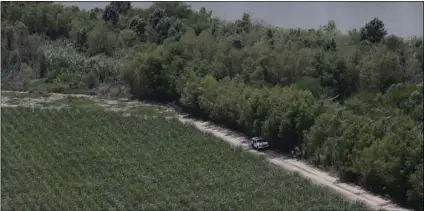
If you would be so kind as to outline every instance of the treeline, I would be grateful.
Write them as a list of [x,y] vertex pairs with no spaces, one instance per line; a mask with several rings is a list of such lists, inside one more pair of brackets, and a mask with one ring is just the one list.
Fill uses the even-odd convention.
[[347,34],[341,33],[333,21],[317,29],[288,29],[270,26],[254,20],[247,13],[234,22],[221,21],[204,8],[196,12],[182,2],[157,2],[147,9],[133,8],[129,2],[112,2],[105,9],[97,8],[87,11],[52,3],[36,2],[2,2],[2,89],[66,92],[90,92],[104,85],[115,84],[128,87],[130,94],[138,99],[174,102],[196,116],[209,119],[250,135],[262,135],[271,141],[274,148],[304,159],[324,168],[337,171],[343,179],[360,184],[370,190],[390,197],[402,204],[417,210],[423,210],[423,98],[423,37],[400,38],[394,35],[387,35],[383,22],[375,17],[358,30],[354,29]]

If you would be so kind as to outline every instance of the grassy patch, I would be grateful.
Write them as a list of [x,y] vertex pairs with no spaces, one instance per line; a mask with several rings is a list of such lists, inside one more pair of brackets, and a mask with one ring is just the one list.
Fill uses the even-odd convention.
[[152,106],[148,106],[140,105],[138,106],[136,106],[129,109],[128,111],[133,114],[138,115],[164,116],[172,116],[175,114],[172,112],[167,110]]
[[110,209],[133,210],[147,209],[174,210],[188,209],[221,210],[354,210],[364,209],[361,205],[348,203],[342,198],[289,173],[269,166],[263,158],[232,149],[223,142],[209,135],[199,132],[191,126],[182,125],[176,120],[171,121],[160,118],[146,120],[134,117],[125,118],[116,113],[97,110],[93,111],[68,109],[59,111],[21,108],[1,108],[2,168],[2,209],[7,210],[36,210],[73,210],[77,209],[90,210]]
[[85,109],[94,110],[98,110],[103,109],[98,103],[91,99],[90,99],[83,97],[66,96],[65,98],[62,98],[56,101],[54,101],[50,102],[54,105],[61,105],[65,104],[70,105],[71,108]]
[[2,90],[1,95],[1,96],[5,97],[22,98],[32,98],[41,97],[44,95],[37,93],[31,93],[21,92],[23,93],[19,92],[3,92]]

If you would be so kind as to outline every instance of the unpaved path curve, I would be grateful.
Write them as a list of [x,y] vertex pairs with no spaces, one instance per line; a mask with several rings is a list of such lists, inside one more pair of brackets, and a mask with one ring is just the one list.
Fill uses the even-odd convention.
[[[308,179],[317,185],[321,185],[327,187],[351,200],[361,202],[373,209],[377,210],[404,211],[409,210],[400,207],[391,202],[391,201],[372,194],[357,186],[352,185],[340,182],[338,178],[331,176],[327,173],[320,170],[306,163],[299,160],[288,158],[280,154],[271,151],[259,152],[250,148],[248,142],[248,138],[235,132],[218,126],[210,122],[203,121],[193,118],[189,118],[187,114],[182,113],[178,113],[177,118],[180,122],[194,125],[199,130],[213,135],[218,138],[223,140],[235,147],[239,147],[245,151],[255,154],[263,156],[271,163],[286,170],[299,173],[303,177]],[[53,99],[60,99],[69,96],[76,97],[80,97],[92,99],[97,99],[96,97],[87,95],[75,94],[63,94],[53,93],[49,96]],[[146,106],[156,106],[168,110],[176,111],[169,107],[142,102],[128,101],[127,102],[132,105],[137,104]],[[119,100],[96,100],[96,102],[103,104],[113,105],[126,99],[121,99]],[[3,96],[1,106],[11,106],[11,105],[3,102]],[[17,93],[28,93],[26,92],[14,92]],[[10,92],[12,91],[1,91],[3,92]]]

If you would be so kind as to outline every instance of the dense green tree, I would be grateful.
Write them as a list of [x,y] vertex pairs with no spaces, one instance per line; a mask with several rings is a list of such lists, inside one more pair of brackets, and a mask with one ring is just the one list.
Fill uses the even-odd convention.
[[358,72],[354,70],[353,71],[347,61],[340,57],[335,55],[330,55],[323,53],[319,53],[316,58],[315,63],[316,68],[315,77],[319,78],[322,87],[327,87],[332,91],[332,95],[337,97],[339,99],[345,99],[355,92],[357,88],[358,80]]
[[87,44],[88,39],[88,35],[86,30],[85,28],[81,29],[83,30],[77,31],[77,36],[75,44],[76,45],[76,49],[80,51],[86,51],[84,50],[88,48],[88,42]]
[[108,7],[107,5],[103,14],[103,20],[112,22],[113,24],[117,24],[117,23],[119,19],[119,8],[114,4],[109,4]]
[[119,14],[126,14],[131,8],[131,2],[127,1],[123,2],[125,1],[113,1],[109,4],[112,6],[116,7]]
[[140,39],[144,41],[146,36],[145,31],[147,24],[148,24],[146,20],[138,15],[132,18],[130,24],[130,28],[137,34]]
[[376,89],[381,91],[385,91],[390,85],[398,83],[402,81],[402,71],[398,56],[391,52],[387,51],[383,49],[377,49],[365,54],[361,60],[359,64],[359,68],[360,86],[367,89]]
[[172,17],[176,17],[180,19],[188,18],[192,13],[193,12],[190,8],[190,5],[187,4],[183,2],[177,2],[179,1],[171,2],[163,2],[157,1],[159,2],[154,2],[152,7],[155,8],[159,8],[163,10],[167,15],[168,16]]
[[135,42],[137,37],[135,32],[133,30],[129,29],[124,29],[126,30],[122,30],[119,35],[119,41],[122,46],[128,47],[132,46]]
[[202,32],[210,27],[212,23],[212,11],[207,12],[205,8],[203,6],[199,12],[189,16],[188,20],[187,21],[188,26],[194,29],[196,35],[198,35]]
[[155,8],[153,12],[149,15],[149,17],[148,21],[149,25],[147,25],[146,30],[147,36],[150,41],[155,42],[159,44],[163,42],[168,36],[168,33],[172,22],[171,18],[167,17],[165,12],[163,9],[159,8]]
[[97,13],[93,10],[90,11],[90,17],[89,15],[90,19],[91,20],[97,20]]
[[250,15],[246,13],[243,13],[242,18],[241,20],[236,20],[236,33],[238,34],[244,32],[249,33],[250,30],[252,26]]
[[377,17],[372,20],[368,22],[367,22],[365,26],[361,28],[360,32],[361,34],[361,40],[366,40],[372,43],[380,43],[384,37],[386,34],[387,36],[387,30],[385,29],[383,21],[379,19]]
[[390,35],[384,39],[384,41],[388,49],[395,52],[401,49],[402,49],[403,45],[404,45],[403,40],[401,37],[398,37],[394,35]]
[[113,55],[115,48],[116,50],[117,44],[117,36],[115,32],[109,30],[109,29],[106,23],[100,23],[97,25],[89,32],[87,40],[88,46],[88,52],[92,55],[96,55],[102,53],[104,53],[108,55]]

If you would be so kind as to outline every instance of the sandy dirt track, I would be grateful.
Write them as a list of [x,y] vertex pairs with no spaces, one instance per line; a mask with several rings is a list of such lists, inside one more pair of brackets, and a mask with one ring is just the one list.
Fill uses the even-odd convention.
[[[135,106],[154,106],[169,111],[173,111],[177,114],[176,118],[183,123],[193,124],[198,130],[209,133],[220,139],[225,141],[234,147],[239,147],[245,151],[265,157],[270,163],[289,171],[296,172],[303,177],[309,179],[315,184],[325,186],[353,201],[359,201],[367,205],[372,209],[379,210],[409,210],[400,207],[394,204],[389,200],[376,196],[359,187],[352,185],[340,182],[338,178],[331,176],[327,173],[320,170],[299,160],[288,158],[280,154],[271,151],[259,152],[250,148],[248,142],[248,138],[233,131],[217,126],[210,122],[201,121],[193,118],[189,118],[187,114],[177,113],[172,108],[143,102],[129,101],[125,99],[113,100],[100,99],[94,96],[74,94],[60,94],[52,93],[49,97],[31,98],[23,98],[17,103],[13,103],[11,97],[3,96],[3,93],[20,93],[24,94],[27,92],[11,92],[2,90],[1,103],[1,107],[14,107],[19,106],[34,107],[42,107],[43,103],[56,101],[70,96],[91,99],[99,105],[111,111],[121,111],[125,112],[125,110]],[[62,108],[67,106],[60,106],[56,105],[55,108]],[[126,105],[118,107],[118,102],[121,106],[124,101]]]

